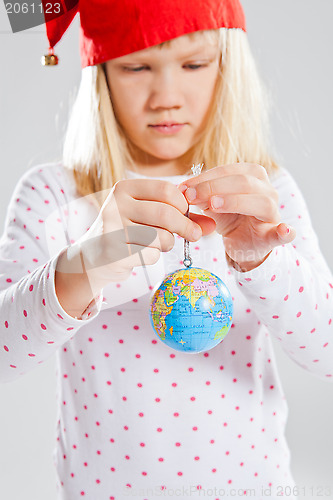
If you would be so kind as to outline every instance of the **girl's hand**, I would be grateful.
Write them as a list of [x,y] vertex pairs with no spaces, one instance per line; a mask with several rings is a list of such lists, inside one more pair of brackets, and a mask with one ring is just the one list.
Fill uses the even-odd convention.
[[212,232],[215,227],[215,222],[210,219],[203,232],[197,221],[207,218],[202,215],[196,215],[193,221],[184,215],[188,208],[188,203],[176,186],[166,181],[159,180],[131,179],[118,181],[108,195],[94,222],[87,232],[68,250],[66,264],[68,269],[58,267],[59,272],[83,272],[87,274],[93,291],[101,289],[110,282],[127,279],[135,266],[151,265],[156,263],[160,256],[160,252],[170,251],[174,245],[174,232],[192,242],[197,240],[206,232]]
[[280,215],[278,209],[278,194],[271,184],[265,168],[257,164],[243,163],[237,163],[213,168],[197,176],[183,182],[178,187],[185,196],[189,203],[197,205],[211,218],[216,222],[216,230],[223,238],[226,254],[238,270],[248,271],[260,265],[268,256],[274,247],[291,242],[296,237],[296,230],[280,222]]

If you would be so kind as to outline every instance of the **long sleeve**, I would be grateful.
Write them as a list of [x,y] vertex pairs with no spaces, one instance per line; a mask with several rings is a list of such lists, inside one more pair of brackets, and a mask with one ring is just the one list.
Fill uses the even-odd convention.
[[294,179],[284,168],[281,174],[271,181],[279,194],[280,211],[282,220],[296,229],[297,235],[292,243],[275,248],[263,264],[249,272],[241,272],[231,269],[240,289],[249,301],[261,322],[267,326],[269,332],[281,342],[281,346],[288,356],[303,368],[321,378],[328,379],[333,376],[333,277],[320,250],[317,238],[312,226],[306,203]]
[[53,166],[31,168],[20,180],[13,194],[8,208],[3,235],[0,241],[0,306],[1,310],[0,333],[0,382],[12,381],[32,369],[55,353],[58,348],[73,337],[81,326],[89,322],[99,313],[101,306],[101,298],[93,302],[81,319],[73,318],[64,311],[57,298],[54,280],[57,260],[62,250],[71,243],[60,220],[54,234],[63,241],[61,250],[52,254],[50,250],[51,246],[47,243],[47,232],[44,224],[50,214],[55,213],[59,206],[66,203],[66,180],[64,171]]

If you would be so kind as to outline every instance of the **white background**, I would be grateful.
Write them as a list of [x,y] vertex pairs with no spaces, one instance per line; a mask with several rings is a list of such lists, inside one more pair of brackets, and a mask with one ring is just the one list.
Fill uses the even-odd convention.
[[[250,42],[256,57],[261,75],[272,94],[275,104],[272,115],[272,125],[278,162],[289,170],[296,179],[306,199],[324,256],[333,270],[333,195],[333,162],[330,148],[333,140],[333,32],[331,26],[333,15],[333,0],[243,0]],[[75,19],[56,51],[61,60],[58,67],[41,67],[40,57],[47,52],[48,45],[44,26],[13,35],[2,1],[0,7],[0,145],[1,157],[0,210],[0,226],[2,231],[8,202],[18,179],[32,165],[60,160],[63,137],[69,108],[79,84],[81,71],[78,40],[79,17]],[[56,500],[55,477],[52,454],[55,441],[56,416],[54,358],[20,380],[0,386],[0,498],[4,500]],[[287,437],[292,452],[292,470],[296,482],[301,488],[300,499],[333,498],[333,384],[309,374],[291,361],[274,341],[280,374],[289,406]],[[330,487],[331,493],[323,488]]]

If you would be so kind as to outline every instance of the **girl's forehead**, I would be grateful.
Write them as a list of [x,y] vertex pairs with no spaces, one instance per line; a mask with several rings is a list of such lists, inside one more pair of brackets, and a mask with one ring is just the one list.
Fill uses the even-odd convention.
[[125,55],[114,60],[135,59],[145,57],[158,57],[161,55],[161,51],[165,51],[169,54],[176,57],[188,57],[198,54],[213,53],[217,50],[218,46],[217,40],[208,39],[203,35],[196,33],[195,34],[191,33],[162,43],[158,45],[146,48],[142,50]]

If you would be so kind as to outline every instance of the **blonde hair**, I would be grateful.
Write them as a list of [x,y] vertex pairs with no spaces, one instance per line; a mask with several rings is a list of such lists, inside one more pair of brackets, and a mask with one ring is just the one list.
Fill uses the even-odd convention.
[[[270,141],[268,121],[269,100],[267,92],[260,80],[248,42],[247,36],[241,29],[220,29],[193,33],[187,36],[195,37],[204,36],[208,43],[218,43],[221,55],[220,70],[216,85],[214,98],[208,114],[205,132],[199,141],[184,156],[184,174],[186,167],[191,174],[190,167],[193,163],[205,163],[205,170],[219,165],[243,162],[258,163],[265,167],[269,175],[279,168],[270,155]],[[84,68],[78,93],[72,109],[65,136],[63,152],[63,164],[73,171],[78,194],[85,195],[109,189],[118,181],[125,177],[125,169],[135,168],[131,153],[131,145],[116,119],[111,101],[103,64]],[[171,44],[172,40],[159,45]]]

